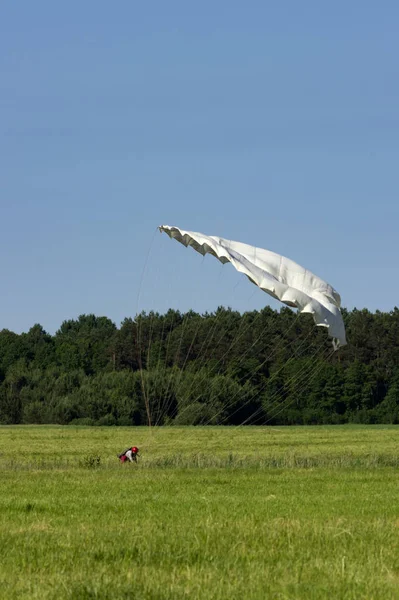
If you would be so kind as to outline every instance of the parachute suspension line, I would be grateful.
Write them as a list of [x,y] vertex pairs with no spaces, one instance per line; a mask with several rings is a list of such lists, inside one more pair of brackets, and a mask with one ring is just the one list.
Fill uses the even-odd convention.
[[[320,372],[323,367],[323,362],[329,360],[336,350],[334,348],[327,356],[323,358],[323,361],[319,361],[319,364],[316,364],[311,372],[306,377],[309,382]],[[265,422],[265,425],[275,418],[279,414],[294,402],[296,400],[292,400],[287,402],[283,403],[284,405]]]
[[[180,369],[180,374],[177,381],[174,385],[175,389],[175,393],[177,393],[184,374],[184,370],[185,368],[194,343],[197,336],[202,325],[203,320],[201,315],[198,315],[199,319],[198,325],[191,343],[188,349],[186,356]],[[173,377],[173,372],[172,372],[166,393],[166,401],[164,407],[159,416],[159,422],[167,415],[174,397],[167,398],[171,381]],[[223,311],[221,310],[216,316],[214,325],[211,329],[211,335],[207,347],[207,349],[217,328],[217,323]],[[197,356],[200,357],[209,334],[208,333]],[[224,272],[223,267],[221,263],[219,273],[219,282]],[[171,416],[172,420],[178,411],[178,406],[177,405]],[[181,346],[184,330],[182,330],[182,334],[179,346],[179,351]],[[205,258],[205,254],[202,257],[201,265],[203,265]],[[203,367],[199,366],[196,371],[198,371]],[[186,324],[188,316],[186,312]],[[193,381],[195,378],[195,373],[193,376]]]
[[[240,334],[241,324],[239,325],[238,331],[233,339],[233,340],[228,348],[222,356],[217,362],[215,366],[222,362],[224,358],[228,355],[235,345],[249,329],[261,315],[261,312],[259,311],[253,322],[248,324],[246,327],[244,325],[244,329]],[[251,349],[264,334],[264,329],[258,337],[247,351]],[[221,342],[226,333],[224,332],[218,342]],[[242,360],[242,354],[241,357]]]
[[[172,378],[174,374],[173,371],[173,366],[172,371],[169,381],[168,387],[166,393],[166,398],[163,409],[160,413],[159,418],[160,420],[167,416],[169,410],[173,400],[173,393],[171,398],[168,398],[168,394]],[[178,386],[182,378],[183,372],[184,367],[186,363],[194,342],[195,336],[186,354],[183,364],[182,368],[180,370],[180,374],[177,380],[177,384],[175,381],[175,392],[176,390],[176,386]],[[188,320],[187,313],[186,318],[185,324],[182,328],[182,331],[177,353],[176,352],[175,359],[180,351],[184,334],[185,325],[187,324]]]
[[[176,315],[176,311],[173,311],[173,315],[170,323],[169,330],[167,333],[167,338],[165,356],[164,361],[163,374],[163,378],[166,379],[167,375],[168,364],[169,356],[169,352],[172,336],[172,332],[174,328]],[[161,386],[161,392],[158,397],[157,402],[157,415],[155,425],[161,424],[160,419],[162,411],[161,402],[163,394],[164,396],[163,386],[163,382]],[[167,396],[169,389],[170,384],[173,377],[173,362],[172,364],[171,371],[168,384],[165,395]],[[165,322],[167,312],[164,316]],[[160,354],[162,350],[162,347],[160,347]]]
[[[206,358],[209,347],[217,330],[217,327],[220,319],[224,312],[224,309],[218,310],[222,307],[218,307],[217,311],[215,311],[215,316],[213,325],[210,329],[209,333],[207,334],[199,352],[198,356],[200,357],[204,350],[204,358],[199,364],[197,371],[201,370],[209,360]],[[221,263],[219,273],[219,283],[224,271],[223,267],[224,267],[223,263]],[[219,343],[224,337],[225,333],[223,333],[217,343]],[[239,282],[235,285],[233,289],[235,289],[241,281],[239,278]]]
[[152,383],[152,375],[151,362],[150,364],[151,358],[151,348],[153,332],[154,318],[154,311],[151,311],[150,323],[149,332],[148,343],[146,364],[147,378],[147,389],[146,396],[147,394],[148,407],[150,414],[150,418],[149,422],[152,423],[153,419],[152,420],[151,392],[154,393],[154,386]]
[[[237,367],[241,366],[242,363],[247,355],[256,345],[260,339],[264,336],[265,330],[269,328],[269,322],[261,332],[258,336],[248,348],[242,353],[239,361]],[[274,355],[285,341],[283,336],[278,343],[270,353],[254,371],[254,373],[258,372]],[[295,326],[300,316],[298,313],[296,317],[292,323],[286,331],[285,336]],[[227,356],[230,351],[234,345],[235,341],[229,348],[228,350],[216,364],[219,364],[224,357]],[[238,380],[238,384],[245,379],[245,376]],[[241,335],[240,337],[248,330],[251,325],[250,323],[245,331]],[[201,386],[204,380],[203,379],[199,384]],[[256,317],[252,324],[256,321]],[[220,370],[216,374],[220,374]],[[260,314],[258,312],[258,317]]]
[[[167,415],[173,400],[173,396],[168,398],[169,389],[174,375],[172,366],[172,372],[169,381],[167,389],[165,393],[166,399],[164,406],[160,413],[159,418],[160,423],[166,414]],[[180,371],[180,375],[177,384],[175,381],[175,394],[178,390],[177,387],[180,383],[183,376],[183,371],[186,364],[194,342],[202,323],[202,318],[199,316],[200,319],[195,335],[189,348],[183,363],[183,367]],[[173,419],[177,412],[177,408],[176,407],[172,414],[171,418]],[[180,341],[179,348],[180,349],[184,332],[183,328]],[[187,323],[188,318],[186,313],[184,325]],[[177,354],[174,358],[176,359]]]
[[[174,355],[174,362],[172,368],[172,372],[174,365],[178,364],[184,337],[188,322],[190,321],[189,310],[185,315],[183,319],[183,321],[180,327],[181,327],[181,332],[179,341],[177,347],[177,349]],[[173,371],[169,381],[168,388],[170,387],[170,384],[173,379],[174,375]]]
[[[210,329],[210,330],[207,334],[198,354],[198,358],[203,354],[204,350],[207,350],[216,332],[217,328],[218,321],[222,312],[221,310],[216,316],[215,314],[214,322]],[[199,361],[200,364],[196,370],[196,372],[200,372],[204,365],[207,359],[204,359]],[[164,408],[161,416],[170,409],[171,400],[169,400]],[[172,415],[172,419],[177,414],[178,409],[177,407]],[[182,376],[182,371],[179,379],[181,380]],[[166,397],[169,389],[169,385],[167,390]],[[193,381],[195,377],[195,373],[193,379]],[[191,388],[193,384],[192,382]]]
[[[217,315],[215,314],[214,322],[211,327],[204,340],[201,346],[198,356],[201,357],[202,354],[209,349],[209,346],[212,341],[214,335],[215,335],[219,318],[222,311],[220,311]],[[203,367],[206,361],[205,357],[203,360],[199,362],[198,371]],[[206,356],[206,354],[203,355]]]
[[[282,337],[279,342],[274,348],[270,354],[263,360],[261,364],[254,369],[254,373],[258,372],[274,355],[281,346],[284,341],[286,340]],[[264,329],[256,340],[251,344],[241,356],[241,360],[239,361],[238,366],[241,364],[245,357],[256,344],[263,335]],[[300,317],[300,314],[298,313],[293,321],[290,325],[285,332],[285,335],[288,334],[295,325]],[[205,425],[209,424],[213,420],[222,412],[226,409],[226,404],[221,411],[215,415],[214,415],[203,424]],[[197,390],[199,386],[202,386],[205,381],[206,377],[199,382],[196,388]],[[178,414],[183,414],[189,407],[188,403],[185,408]],[[238,392],[233,396],[233,400],[227,405],[230,406],[233,402],[239,392]],[[310,330],[304,342],[300,346],[304,345],[307,339],[312,333]],[[245,377],[240,378],[237,383],[241,383],[245,378]],[[193,399],[194,402],[198,400],[201,396],[197,396],[197,397]],[[220,370],[216,373],[219,374]]]
[[[163,318],[162,325],[161,334],[159,340],[159,344],[158,355],[156,361],[154,373],[154,378],[151,387],[153,394],[155,394],[155,397],[152,408],[152,421],[154,421],[154,412],[156,415],[157,409],[157,404],[159,403],[158,398],[158,377],[161,353],[164,335],[164,329],[165,323]],[[148,359],[147,364],[150,363]],[[151,375],[152,378],[152,372]]]
[[[268,378],[266,382],[259,388],[255,390],[253,394],[232,413],[225,417],[219,424],[223,424],[227,419],[231,417],[246,406],[257,396],[263,391],[268,384],[276,378],[276,377],[288,364],[296,359],[300,358],[303,352],[299,352],[298,355],[290,357],[272,376]],[[213,416],[213,418],[218,416],[233,405],[237,396],[241,390],[238,390],[230,400],[230,402],[221,407],[220,411]],[[312,333],[311,330],[299,346],[298,351],[303,347],[306,347],[308,339]],[[268,358],[260,364],[255,371],[256,372],[270,359]],[[254,415],[257,411],[249,417],[246,421],[251,420]],[[244,378],[240,378],[237,383],[240,384]],[[316,355],[319,351],[321,346],[315,352]]]
[[[220,310],[216,316],[214,325],[213,332],[210,337],[207,348],[205,349],[208,349],[209,343],[213,340],[213,336],[217,329],[217,325],[220,318],[223,313],[223,310]],[[225,271],[223,268],[225,266],[221,262],[220,267],[218,274],[219,284],[223,276]],[[205,340],[202,346],[198,355],[200,357],[206,340]],[[203,265],[205,258],[205,254],[203,254],[202,257],[201,265]],[[199,329],[201,325],[201,320],[196,334],[197,336]],[[205,358],[203,362],[206,362],[206,356],[205,354]],[[217,341],[220,342],[222,338],[219,338],[221,339]],[[187,361],[185,361],[184,366],[186,362]]]
[[[154,411],[157,416],[159,413],[160,407],[161,395],[158,390],[160,386],[162,388],[158,380],[158,376],[162,370],[160,366],[161,357],[164,339],[166,318],[163,316],[162,328],[161,333],[159,345],[158,357],[155,372],[155,377],[153,386],[154,392],[156,396],[154,404]],[[165,365],[163,371],[165,374]],[[154,427],[157,423],[157,419],[154,425]]]
[[[164,364],[164,375],[166,379],[167,366],[168,364],[169,350],[172,334],[174,322],[175,317],[173,316],[167,336],[167,341],[165,357]],[[163,413],[163,409],[161,407],[161,398],[159,398],[158,403],[159,412],[155,423],[156,427],[160,422],[161,414]],[[169,382],[166,390],[165,395],[167,397],[171,380],[173,376],[173,371],[172,373],[173,366],[172,364],[171,373],[169,378]],[[162,394],[163,396],[163,391]]]
[[[172,364],[172,366],[165,395],[166,400],[165,400],[163,408],[160,412],[156,422],[162,424],[162,419],[166,417],[173,401],[173,393],[169,399],[168,396],[173,379],[174,379],[175,373]],[[175,353],[174,364],[178,361],[186,327],[191,315],[190,316],[191,311],[186,312],[181,325],[181,333],[180,338],[177,349]],[[186,362],[189,354],[191,350],[191,345],[183,362],[183,369]],[[201,263],[202,265],[204,261],[204,256]],[[169,339],[168,342],[169,345]]]
[[146,257],[140,279],[139,287],[138,291],[136,309],[136,313],[138,320],[137,334],[138,358],[139,367],[142,392],[145,404],[146,412],[147,416],[148,426],[151,427],[151,416],[148,396],[146,392],[145,385],[142,362],[142,349],[141,345],[142,339],[142,328],[141,319],[138,314],[139,310],[139,304],[141,293],[142,287],[150,256],[153,245],[157,231],[157,229],[155,229]]
[[[321,355],[306,371],[302,377],[298,378],[298,381],[300,388],[297,393],[300,395],[306,385],[313,381],[314,377],[320,372],[326,360],[330,358],[334,352],[334,348],[332,351],[323,351]],[[265,425],[269,423],[283,411],[295,402],[295,398],[290,399],[288,398],[280,403],[276,403],[270,410],[271,414],[269,418],[265,421]],[[288,384],[297,382],[297,380],[295,377],[288,380]]]
[[[162,402],[164,391],[164,383],[167,378],[167,367],[169,355],[169,348],[175,321],[175,311],[173,311],[169,329],[167,326],[167,315],[171,309],[171,305],[170,301],[172,286],[172,279],[168,278],[167,294],[163,294],[163,301],[166,307],[165,312],[162,316],[162,329],[159,341],[159,351],[154,376],[154,380],[151,372],[152,390],[152,396],[153,400],[150,404],[154,414],[152,418],[153,423],[155,419],[154,427],[159,424],[159,418],[162,408]],[[164,344],[166,334],[166,351],[163,357],[163,367],[162,364],[162,357],[164,349]],[[158,271],[164,267],[158,265]],[[172,369],[170,377],[174,377]]]
[[[138,342],[139,348],[138,357],[140,373],[141,386],[147,417],[147,423],[150,428],[152,424],[151,421],[151,416],[150,405],[147,391],[145,383],[145,378],[143,370],[141,351],[141,330],[138,336]],[[146,371],[148,379],[148,367]]]
[[198,325],[195,332],[192,340],[187,352],[182,366],[180,370],[180,374],[176,383],[176,389],[177,391],[181,382],[188,359],[193,347],[195,341],[201,327],[202,323],[201,317],[199,317],[198,322],[199,320]]
[[143,268],[142,270],[140,279],[136,305],[136,314],[138,314],[139,308],[139,302],[140,300],[142,287],[145,276],[147,270],[149,259],[152,249],[157,231],[157,229],[155,229],[147,252]]
[[[200,357],[206,344],[206,350],[207,350],[216,332],[219,321],[224,314],[224,310],[220,310],[215,316],[214,323],[206,337],[197,356]],[[215,366],[221,362],[224,357],[228,355],[230,351],[238,340],[250,327],[254,325],[255,321],[262,315],[259,311],[254,320],[248,324],[243,325],[240,323],[239,329],[229,348],[218,361]],[[211,358],[208,359],[204,358],[193,374],[193,379],[191,385],[186,393],[188,398],[194,385],[199,388],[207,378],[207,374],[205,374],[201,381],[196,382],[195,377],[196,373],[200,374],[202,369],[205,368],[207,363],[213,359]],[[201,319],[198,326],[184,362],[183,367],[180,372],[180,376],[176,385],[176,391],[178,391],[178,387],[183,377],[183,372],[196,337],[202,324],[202,319]],[[179,407],[177,405],[171,416],[172,420],[176,416]],[[222,340],[226,334],[225,330],[216,343],[216,347]],[[168,411],[170,404],[170,400],[163,412]],[[261,333],[253,345],[262,337],[263,333]],[[240,333],[241,327],[244,327],[244,331]],[[184,408],[181,414],[185,412]]]
[[[283,365],[276,371],[257,389],[254,392],[246,402],[237,408],[234,412],[227,416],[222,420],[222,424],[227,418],[230,418],[239,411],[250,403],[257,396],[263,392],[267,385],[269,385],[271,381],[274,381],[280,372],[284,370],[287,366],[289,364],[297,359],[302,358],[307,344],[307,341],[311,334],[311,331],[309,333],[300,345],[298,351],[294,351],[295,353],[294,355],[287,359]],[[255,413],[257,413],[259,409],[257,409],[245,422],[252,419]],[[224,411],[232,405],[232,401],[224,408]],[[317,354],[322,346],[319,346],[313,356]],[[235,397],[238,395],[236,393]]]
[[[319,366],[318,362],[316,365],[312,364],[303,366],[296,374],[283,383],[286,386],[293,383],[298,380],[302,382],[309,381],[313,378],[312,371],[315,371]],[[236,426],[236,428],[240,427],[251,421],[251,424],[256,424],[259,420],[264,418],[262,413],[257,419],[253,420],[256,415],[265,411],[264,407],[262,404],[257,410],[240,424]],[[293,401],[284,401],[269,409],[281,408],[281,412]],[[324,344],[321,344],[313,355],[310,356],[309,360],[313,360],[319,352]],[[269,399],[269,403],[274,401],[274,399],[278,397],[280,392],[276,391]],[[274,374],[274,378],[287,366],[288,361]],[[272,376],[258,392],[263,392],[265,388],[273,378]],[[324,361],[325,359],[324,355],[326,351],[323,351],[320,358]],[[273,419],[275,415],[274,415],[264,423],[265,425]]]
[[[200,375],[202,370],[207,368],[206,367],[212,359],[212,356],[211,358],[205,359],[199,364],[194,374],[193,375],[193,379],[189,388],[186,393],[188,398],[189,397],[194,386],[197,388],[202,385],[202,384],[208,377],[207,373],[204,374],[204,376],[200,382],[196,382],[195,379],[196,374]],[[211,341],[215,332],[217,328],[217,324],[223,311],[220,311],[215,319],[214,329],[212,334],[210,340]],[[222,340],[226,334],[226,330],[216,342],[216,348]],[[225,353],[222,357],[216,364],[218,364],[224,357],[228,353]],[[181,375],[179,382],[180,383],[183,373]]]
[[[207,361],[203,361],[193,374],[193,380],[189,388],[186,393],[187,397],[189,397],[191,393],[192,389],[194,385],[197,387],[201,385],[207,378],[207,374],[203,377],[199,383],[195,381],[196,374],[201,374],[201,370],[206,367],[204,366]],[[210,336],[207,348],[216,331],[217,325],[218,320],[223,312],[224,311],[220,311],[215,317],[215,322],[211,329],[212,333],[210,334],[208,333],[205,340],[202,345],[201,350],[197,356],[201,356],[204,346],[208,337]],[[177,405],[171,416],[172,420],[178,412],[179,407]],[[178,385],[181,381],[183,376],[183,371],[181,370],[179,379],[177,385],[176,391],[178,392]],[[188,407],[187,406],[178,414],[183,414]],[[200,322],[195,335],[197,335],[200,326],[203,322]],[[225,334],[225,333],[219,338],[218,343],[222,340]],[[164,410],[165,412],[170,406],[170,401]],[[194,341],[194,339],[190,346],[189,351],[190,352]],[[186,358],[187,359],[189,352]]]
[[[201,373],[206,368],[206,364],[197,370],[193,377],[193,380],[189,388],[186,393],[186,404],[183,409],[179,412],[179,416],[183,415],[188,410],[190,406],[193,402],[197,402],[201,397],[201,392],[193,398],[191,402],[189,400],[192,392],[197,393],[201,390],[204,384],[209,378],[209,372]],[[173,417],[175,417],[177,413],[179,407],[175,407],[177,408]],[[220,367],[219,369],[215,375],[218,375],[220,372]],[[221,359],[215,364],[215,366],[220,363]],[[208,361],[208,364],[212,359],[211,357]],[[198,378],[194,377],[197,373]],[[220,338],[219,341],[220,342],[222,338]]]
[[[199,386],[206,380],[207,374],[200,382],[196,381],[196,374],[201,372],[212,359],[212,357],[207,359],[207,353],[203,354],[204,350],[207,351],[213,339],[218,327],[219,322],[224,315],[225,317],[225,311],[222,309],[215,314],[214,323],[207,334],[198,354],[198,358],[205,356],[199,362],[193,375],[191,383],[186,393],[188,398],[194,385]],[[228,355],[230,351],[247,330],[254,325],[255,321],[261,317],[261,312],[259,311],[253,321],[246,324],[244,320],[241,321],[239,328],[228,349],[219,360],[216,364],[218,364]],[[180,374],[175,385],[176,394],[179,392],[179,387],[183,379],[185,368],[194,343],[202,324],[202,318],[200,318],[198,325],[182,366],[180,369]],[[166,399],[164,407],[157,420],[161,421],[165,413],[168,413],[173,398]],[[216,342],[216,346],[218,346],[227,333],[225,329]],[[219,282],[225,271],[223,268],[225,264],[221,263],[219,273]],[[177,405],[170,418],[175,418],[178,411],[178,405]],[[238,282],[235,284],[234,289],[242,282],[242,278],[239,278]],[[201,264],[204,262],[205,255],[203,254]],[[263,336],[261,332],[258,339]],[[256,288],[252,296],[256,293]]]
[[149,403],[145,384],[145,380],[143,370],[141,352],[141,331],[138,331],[138,337],[137,335],[138,343],[138,358],[140,374],[141,386],[143,396],[145,405],[148,423],[148,426],[151,427],[151,417]]
[[[154,361],[152,355],[152,348],[156,319],[156,312],[151,309],[150,318],[148,340],[146,364],[146,378],[147,380],[146,393],[148,408],[150,415],[149,423],[154,424],[154,418],[155,404],[160,402],[157,399],[157,395],[158,371],[160,356],[162,348],[162,340],[164,328],[164,321],[163,319],[161,339],[159,343],[160,349],[158,353],[158,359],[157,364],[153,366]],[[159,278],[160,265],[158,261],[156,261],[155,279]]]

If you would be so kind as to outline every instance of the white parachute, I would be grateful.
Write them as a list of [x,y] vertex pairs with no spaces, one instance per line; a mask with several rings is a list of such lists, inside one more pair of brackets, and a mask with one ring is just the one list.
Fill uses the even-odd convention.
[[297,308],[299,312],[312,314],[316,325],[328,328],[328,333],[333,339],[334,349],[346,345],[345,329],[342,316],[340,311],[341,299],[337,291],[329,284],[308,270],[289,259],[268,250],[214,236],[208,236],[198,232],[185,231],[177,227],[162,225],[158,229],[185,246],[190,246],[202,255],[209,254],[213,255],[223,264],[230,262],[236,270],[244,274],[256,285],[265,292],[289,306]]

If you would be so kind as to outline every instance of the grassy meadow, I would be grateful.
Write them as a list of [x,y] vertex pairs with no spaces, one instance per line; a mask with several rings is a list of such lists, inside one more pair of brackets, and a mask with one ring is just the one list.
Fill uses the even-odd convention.
[[[394,426],[345,426],[270,428],[243,427],[163,428],[151,432],[145,428],[30,426],[4,426],[0,428],[0,598],[5,599],[157,599],[322,599],[329,598],[383,600],[399,597],[399,428]],[[121,465],[115,455],[130,444],[139,446],[143,455],[137,465]]]

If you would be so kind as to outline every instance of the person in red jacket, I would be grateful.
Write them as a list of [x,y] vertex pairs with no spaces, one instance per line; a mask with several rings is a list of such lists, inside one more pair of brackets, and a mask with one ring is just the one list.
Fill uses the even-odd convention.
[[122,462],[130,461],[131,462],[137,462],[137,458],[139,454],[139,449],[135,446],[128,448],[118,455],[118,457],[121,461]]

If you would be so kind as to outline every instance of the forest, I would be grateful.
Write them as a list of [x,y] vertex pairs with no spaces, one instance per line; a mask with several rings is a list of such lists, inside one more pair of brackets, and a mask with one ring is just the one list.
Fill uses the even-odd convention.
[[17,334],[6,329],[0,330],[0,424],[146,425],[238,425],[242,424],[265,425],[364,423],[399,423],[399,310],[396,306],[391,312],[361,310],[343,311],[349,345],[334,352],[326,328],[316,327],[310,315],[298,315],[286,307],[279,311],[267,307],[262,310],[241,313],[220,306],[215,312],[203,314],[170,310],[164,314],[142,312],[135,319],[126,318],[118,328],[109,318],[86,315],[64,321],[53,336],[36,323],[27,333]]

